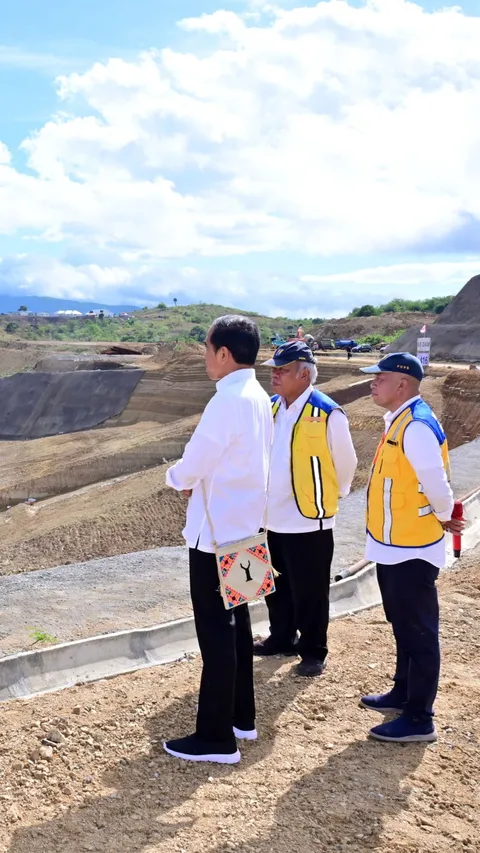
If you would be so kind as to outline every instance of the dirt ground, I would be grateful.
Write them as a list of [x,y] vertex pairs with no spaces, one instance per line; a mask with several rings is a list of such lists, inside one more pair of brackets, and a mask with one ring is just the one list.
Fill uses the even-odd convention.
[[438,315],[413,312],[400,312],[376,316],[333,319],[316,328],[313,332],[314,336],[317,340],[324,338],[359,338],[369,335],[378,334],[389,336],[397,333],[402,330],[413,327],[419,330],[424,323],[430,326],[438,320]]
[[244,745],[242,762],[234,768],[180,763],[162,753],[162,740],[192,730],[200,670],[199,658],[0,707],[0,853],[228,853],[312,853],[332,851],[360,853],[476,853],[480,843],[480,798],[478,784],[480,717],[480,547],[462,561],[457,570],[441,577],[443,671],[437,708],[438,744],[394,746],[367,740],[367,729],[382,718],[357,706],[363,692],[387,687],[393,664],[393,642],[380,608],[335,622],[331,627],[329,667],[320,681],[297,679],[292,672],[293,662],[280,658],[256,662],[259,741]]
[[[0,514],[0,573],[20,572],[168,545],[182,545],[185,502],[164,485],[165,470],[162,466],[125,476],[120,475],[154,464],[164,457],[170,459],[180,454],[179,446],[187,440],[199,417],[194,416],[166,425],[142,423],[26,442],[4,443],[2,448],[0,505],[16,494],[19,500],[27,496],[58,495],[46,500],[39,500],[32,509],[22,504]],[[443,377],[427,378],[421,391],[440,418],[447,414],[446,427],[451,448],[472,439],[480,432],[478,377],[472,373],[454,372],[447,380]],[[382,430],[382,412],[367,397],[345,405],[359,462],[353,488],[365,485],[376,446]],[[328,382],[328,391],[338,390],[341,380],[337,376]],[[458,406],[461,393],[467,394],[465,406]],[[343,379],[344,387],[350,385],[352,377],[347,373]]]
[[0,342],[0,377],[7,376],[26,370],[32,369],[40,358],[44,355],[44,351],[36,347],[31,346],[22,348],[14,348],[4,345]]
[[114,479],[40,502],[33,507],[21,504],[0,515],[0,574],[32,570],[153,548],[163,545],[183,545],[181,533],[185,515],[185,501],[180,495],[165,486],[165,465],[150,470]]
[[167,425],[144,421],[128,426],[87,431],[50,437],[28,441],[3,442],[0,463],[0,506],[31,497],[38,499],[73,491],[89,484],[131,473],[162,463],[164,458],[177,458],[198,422],[198,416]]

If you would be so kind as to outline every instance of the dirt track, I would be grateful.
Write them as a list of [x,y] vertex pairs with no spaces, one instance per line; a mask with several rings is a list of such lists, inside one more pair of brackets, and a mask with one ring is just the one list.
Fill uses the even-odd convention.
[[[437,709],[438,745],[388,745],[367,741],[365,732],[381,718],[357,707],[363,691],[386,688],[393,664],[393,647],[389,629],[379,609],[336,622],[331,627],[331,656],[325,677],[312,683],[292,676],[292,663],[281,658],[256,662],[259,742],[244,746],[242,763],[234,768],[182,764],[162,753],[161,740],[192,729],[200,668],[198,659],[4,706],[0,734],[0,853],[228,853],[311,853],[337,851],[353,853],[476,853],[480,842],[480,801],[478,787],[480,716],[480,551],[479,547],[456,571],[440,578],[444,664]],[[60,731],[61,746],[54,746],[48,760],[39,760],[40,739],[53,729]]]

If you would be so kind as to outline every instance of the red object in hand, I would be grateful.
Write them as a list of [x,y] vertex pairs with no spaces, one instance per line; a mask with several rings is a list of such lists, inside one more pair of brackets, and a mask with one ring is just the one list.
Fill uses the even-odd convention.
[[[453,544],[454,556],[458,559],[461,555],[461,534],[453,534]],[[452,515],[452,519],[463,519],[463,503],[458,500],[454,502],[454,506]]]

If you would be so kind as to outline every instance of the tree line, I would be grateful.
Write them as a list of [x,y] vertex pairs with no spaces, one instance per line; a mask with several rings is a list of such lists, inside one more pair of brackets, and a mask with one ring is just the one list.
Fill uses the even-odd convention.
[[350,312],[349,317],[364,317],[380,315],[384,313],[413,312],[432,313],[441,314],[454,298],[453,296],[446,296],[442,297],[432,297],[424,299],[408,300],[396,298],[387,303],[377,306],[366,304],[360,307],[356,307]]

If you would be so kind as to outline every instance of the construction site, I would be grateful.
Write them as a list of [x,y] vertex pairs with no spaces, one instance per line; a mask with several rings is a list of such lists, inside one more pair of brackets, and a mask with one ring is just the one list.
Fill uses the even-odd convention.
[[[245,747],[238,769],[171,763],[162,750],[163,738],[192,727],[200,672],[188,587],[188,557],[183,538],[185,498],[165,486],[166,467],[180,456],[215,388],[206,375],[202,344],[148,345],[133,353],[126,347],[12,343],[0,349],[0,594],[2,618],[0,625],[0,853],[137,853],[280,853],[324,851],[399,853],[476,853],[480,846],[479,793],[473,782],[480,758],[480,369],[480,276],[472,279],[428,328],[433,348],[421,393],[443,424],[452,454],[452,484],[456,498],[465,498],[468,522],[463,555],[456,563],[449,548],[449,569],[441,577],[443,672],[438,705],[439,742],[431,748],[420,744],[397,748],[367,741],[368,714],[357,705],[362,693],[386,687],[393,667],[393,642],[382,610],[373,567],[363,562],[365,493],[371,462],[383,428],[382,412],[370,399],[370,381],[358,370],[380,356],[367,353],[348,360],[345,353],[318,354],[318,387],[345,408],[359,462],[352,493],[342,502],[335,535],[336,546],[332,574],[332,613],[331,650],[327,674],[313,684],[294,677],[289,658],[256,661],[259,741]],[[415,352],[420,327],[412,325],[388,350]],[[270,391],[270,370],[260,364],[271,355],[266,349],[259,354],[258,379]],[[263,604],[252,612],[256,632],[266,630]],[[334,329],[354,335],[346,321],[338,321]],[[333,329],[323,326],[316,337],[329,336]]]

